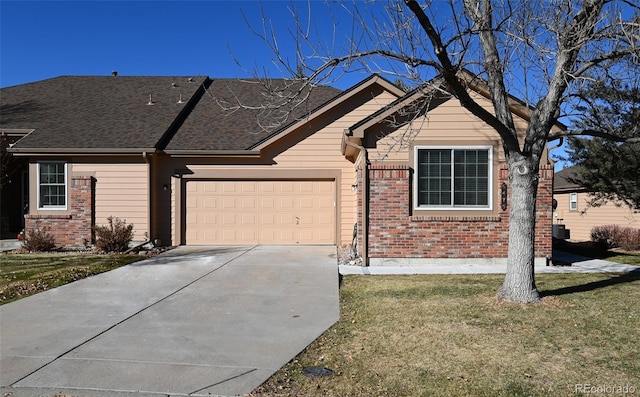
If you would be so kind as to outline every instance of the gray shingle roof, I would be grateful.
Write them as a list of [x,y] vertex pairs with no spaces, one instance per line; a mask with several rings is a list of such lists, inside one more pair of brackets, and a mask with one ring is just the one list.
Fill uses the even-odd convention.
[[327,86],[313,88],[308,98],[303,93],[293,103],[288,100],[300,86],[294,82],[285,80],[271,80],[268,88],[263,82],[255,80],[227,79],[214,79],[205,94],[165,149],[170,150],[248,150],[259,142],[280,130],[285,126],[307,115],[311,111],[338,95],[341,91]]
[[569,167],[555,173],[554,178],[553,187],[553,191],[558,193],[562,192],[584,190],[583,187],[568,180],[568,179],[575,178],[577,175],[575,167]]
[[[169,127],[206,77],[194,77],[190,83],[188,76],[172,77],[84,76],[64,76],[1,89],[0,127],[34,129],[35,131],[20,141],[16,146],[20,148],[45,148],[92,149],[101,148],[116,149],[153,148]],[[181,94],[185,102],[178,103]],[[148,105],[150,95],[154,105]]]
[[[64,76],[37,82],[4,88],[0,92],[0,129],[35,129],[14,147],[21,150],[38,149],[98,149],[121,150],[154,148],[185,151],[214,150],[246,150],[338,95],[340,91],[330,87],[316,87],[304,102],[289,103],[282,97],[298,88],[289,80],[271,80],[269,89],[257,80],[223,79],[211,80],[204,76],[195,77],[183,76]],[[279,98],[266,94],[274,88],[283,95]],[[277,108],[269,109],[264,106],[275,104]],[[151,95],[152,105],[148,104]]]

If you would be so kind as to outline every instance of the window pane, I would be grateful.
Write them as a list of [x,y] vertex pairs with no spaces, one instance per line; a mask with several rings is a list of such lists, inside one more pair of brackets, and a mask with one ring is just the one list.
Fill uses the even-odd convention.
[[418,167],[419,172],[418,179],[418,205],[427,205],[434,206],[451,204],[451,151],[447,149],[423,149],[418,151]]
[[417,205],[422,206],[450,206],[473,207],[480,206],[485,207],[489,205],[489,179],[490,174],[489,149],[419,149],[417,154],[418,160],[416,167],[418,171],[417,182],[418,186]]
[[480,150],[455,150],[454,153],[455,162],[454,167],[455,182],[454,189],[454,205],[465,206],[488,206],[488,178],[489,166],[488,162],[489,154],[485,148]]
[[65,206],[65,191],[64,186],[41,186],[41,206]]
[[40,163],[39,168],[40,184],[39,189],[40,207],[62,207],[66,205],[66,186],[65,163]]

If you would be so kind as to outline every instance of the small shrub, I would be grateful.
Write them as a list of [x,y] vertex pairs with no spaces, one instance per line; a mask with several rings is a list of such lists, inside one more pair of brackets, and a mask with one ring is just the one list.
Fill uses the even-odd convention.
[[636,250],[640,249],[640,230],[628,227],[623,227],[616,225],[595,226],[591,232],[591,240],[603,248],[608,249],[620,247],[625,250]]
[[111,216],[107,218],[108,224],[107,226],[95,226],[96,241],[96,245],[99,250],[106,252],[123,252],[127,250],[131,241],[133,240],[133,224],[127,225],[125,220],[121,220]]
[[626,228],[622,228],[621,233],[619,239],[618,246],[624,250],[629,251],[640,250],[640,229],[636,229],[628,227],[624,227]]
[[55,238],[51,232],[50,227],[43,227],[42,229],[38,228],[32,230],[25,234],[25,242],[23,246],[24,249],[31,252],[41,252],[50,251],[54,249],[56,245],[55,242]]

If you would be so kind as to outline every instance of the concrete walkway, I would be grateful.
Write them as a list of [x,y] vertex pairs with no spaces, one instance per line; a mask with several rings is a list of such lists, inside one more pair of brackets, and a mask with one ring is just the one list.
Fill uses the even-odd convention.
[[335,246],[257,246],[253,247],[180,247],[159,256],[32,296],[0,307],[0,392],[2,396],[21,397],[64,395],[84,397],[102,396],[188,396],[241,395],[250,393],[339,319],[338,278]]
[[[401,266],[374,266],[364,267],[339,265],[339,272],[344,275],[384,275],[437,274],[506,274],[506,266],[505,262],[487,264],[485,260],[474,263],[472,259],[463,263],[452,265],[439,265]],[[550,266],[535,266],[535,273],[626,273],[640,271],[640,266],[626,265],[613,262],[585,257],[554,250],[553,255],[553,262],[562,265]]]
[[16,239],[0,239],[0,252],[7,251],[11,251],[19,248],[22,246],[22,242],[20,240]]

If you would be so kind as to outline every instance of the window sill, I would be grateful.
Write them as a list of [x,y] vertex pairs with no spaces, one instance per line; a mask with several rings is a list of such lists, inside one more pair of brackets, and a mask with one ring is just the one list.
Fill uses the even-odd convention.
[[452,222],[450,221],[459,222],[501,222],[502,218],[499,216],[437,216],[419,215],[415,215],[410,217],[410,222]]
[[71,219],[73,215],[67,214],[28,214],[24,216],[26,217],[24,218],[31,219]]

